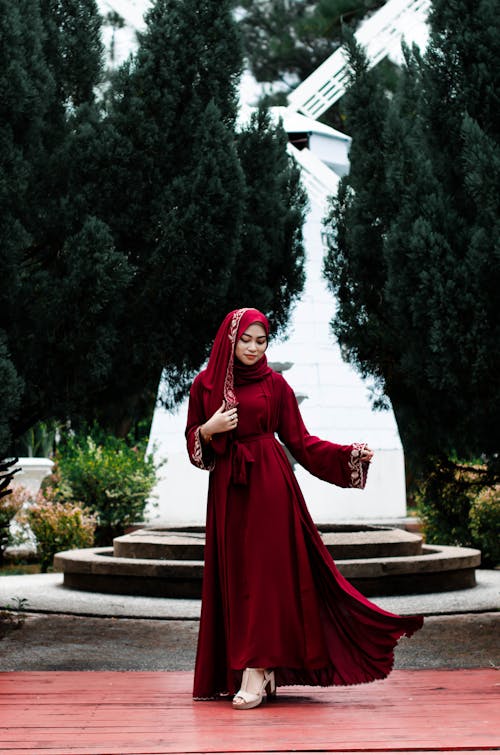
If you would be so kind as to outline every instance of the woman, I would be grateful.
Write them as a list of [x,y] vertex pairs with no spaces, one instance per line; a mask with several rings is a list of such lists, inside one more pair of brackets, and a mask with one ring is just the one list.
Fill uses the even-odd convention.
[[232,705],[239,710],[259,706],[265,692],[274,693],[276,685],[342,685],[366,682],[386,677],[392,667],[394,646],[403,634],[410,635],[422,626],[422,617],[401,617],[388,613],[366,600],[338,571],[311,518],[285,452],[275,433],[299,463],[315,476],[342,487],[364,488],[372,452],[365,444],[339,445],[310,436],[303,423],[294,394],[282,376],[268,366],[265,354],[269,333],[268,320],[256,309],[239,309],[228,314],[219,328],[206,369],[197,376],[191,388],[186,434],[189,457],[194,465],[210,471],[202,605],[194,685],[194,699],[208,699],[236,693]]

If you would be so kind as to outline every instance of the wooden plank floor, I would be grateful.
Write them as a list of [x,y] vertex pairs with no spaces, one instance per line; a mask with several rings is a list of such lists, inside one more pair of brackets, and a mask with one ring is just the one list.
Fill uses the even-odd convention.
[[187,672],[23,672],[0,674],[0,754],[7,755],[163,755],[178,753],[309,753],[420,753],[438,751],[470,754],[500,749],[500,673],[494,669],[442,670],[394,671],[387,680],[354,687],[318,688],[293,687],[280,689],[277,700],[250,711],[234,711],[229,701],[193,702],[191,696],[192,674]]

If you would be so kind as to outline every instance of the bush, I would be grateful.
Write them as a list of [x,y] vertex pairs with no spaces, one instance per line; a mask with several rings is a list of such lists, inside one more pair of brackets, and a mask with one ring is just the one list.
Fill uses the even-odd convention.
[[142,520],[146,506],[156,481],[157,468],[152,455],[144,456],[145,444],[130,447],[125,440],[109,436],[98,443],[89,435],[82,437],[69,437],[60,447],[56,457],[59,479],[56,483],[55,496],[60,499],[71,493],[72,498],[83,502],[87,508],[97,515],[96,545],[110,545],[114,537],[122,534],[127,526]]
[[421,517],[426,541],[431,544],[473,546],[473,539],[470,529],[469,515],[472,504],[484,484],[480,471],[476,475],[474,466],[458,465],[448,460],[441,460],[419,487],[416,498],[418,512]]
[[416,497],[418,512],[422,520],[425,537],[428,543],[472,547],[482,551],[482,566],[495,566],[500,560],[500,545],[499,541],[500,521],[500,497],[499,488],[491,485],[487,468],[479,464],[467,464],[446,460],[440,461],[421,485]]
[[475,541],[481,549],[483,567],[497,567],[500,563],[500,486],[484,489],[473,503],[470,512],[470,530]]
[[3,564],[6,549],[12,542],[11,523],[14,518],[21,510],[24,505],[32,496],[26,488],[20,485],[12,486],[11,492],[0,498],[0,564]]
[[46,572],[48,568],[52,563],[54,555],[59,551],[71,549],[88,547],[93,544],[96,518],[90,511],[78,503],[69,502],[63,503],[47,499],[42,492],[39,492],[34,503],[29,506],[22,518],[30,527],[36,539],[37,545],[37,554],[40,560],[42,572]]

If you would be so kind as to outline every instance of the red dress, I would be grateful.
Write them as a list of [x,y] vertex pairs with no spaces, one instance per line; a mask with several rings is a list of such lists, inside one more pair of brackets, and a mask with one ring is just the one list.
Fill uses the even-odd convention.
[[206,528],[205,566],[194,687],[194,698],[211,698],[219,694],[234,694],[240,685],[242,670],[248,667],[274,668],[277,685],[351,685],[386,677],[392,668],[394,647],[400,635],[411,634],[423,625],[421,616],[402,617],[386,612],[367,600],[339,573],[312,520],[286,454],[275,433],[299,463],[315,476],[342,487],[364,487],[367,465],[360,462],[360,445],[339,446],[310,435],[304,426],[293,391],[280,374],[272,372],[261,380],[237,387],[239,427],[221,455],[200,444],[199,426],[208,419],[207,394],[198,375],[191,389],[186,435],[191,463],[210,471]]

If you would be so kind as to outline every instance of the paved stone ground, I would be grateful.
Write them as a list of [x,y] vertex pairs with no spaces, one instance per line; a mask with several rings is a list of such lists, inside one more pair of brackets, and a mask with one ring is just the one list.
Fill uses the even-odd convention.
[[[200,617],[200,600],[158,598],[89,592],[67,588],[63,584],[63,575],[59,573],[29,575],[0,577],[0,608],[15,604],[20,599],[26,600],[25,609],[34,613],[76,614],[80,616],[121,617],[144,619],[179,619],[194,620]],[[476,571],[477,586],[470,589],[425,594],[379,597],[371,599],[382,608],[401,615],[415,614],[436,615],[480,612],[485,613],[500,610],[500,570],[481,570]]]
[[[0,671],[109,670],[137,671],[190,670],[194,667],[198,621],[187,620],[100,618],[69,615],[26,614],[24,623],[19,628],[8,628],[0,642]],[[427,617],[423,628],[410,639],[402,638],[396,652],[395,667],[400,669],[500,667],[500,613],[489,612]]]

